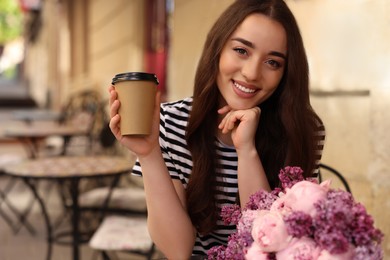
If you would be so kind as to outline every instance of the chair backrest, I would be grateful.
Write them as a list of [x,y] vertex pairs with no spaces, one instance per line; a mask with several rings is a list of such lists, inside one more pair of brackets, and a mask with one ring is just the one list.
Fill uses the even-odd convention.
[[104,101],[101,105],[102,115],[103,116],[102,121],[102,126],[99,133],[99,142],[103,149],[107,149],[112,147],[116,144],[116,139],[111,130],[109,126],[109,122],[110,120],[109,116],[105,110],[106,106],[108,105],[108,101]]
[[73,93],[69,98],[62,110],[60,119],[58,123],[65,124],[76,124],[84,126],[90,135],[96,137],[100,132],[103,125],[102,121],[104,120],[104,112],[102,108],[102,99],[100,94],[96,90],[90,89],[86,89],[88,90],[83,90]]
[[332,181],[335,179],[339,181],[341,185],[344,189],[352,194],[350,187],[347,180],[346,179],[339,171],[330,166],[326,164],[321,163],[320,166],[319,176],[319,180],[320,182],[325,179],[332,179]]

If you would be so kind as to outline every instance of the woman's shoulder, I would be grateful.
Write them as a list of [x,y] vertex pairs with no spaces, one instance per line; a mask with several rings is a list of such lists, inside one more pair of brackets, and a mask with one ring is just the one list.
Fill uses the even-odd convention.
[[178,116],[188,116],[192,108],[192,101],[193,101],[192,97],[188,97],[183,99],[169,102],[165,102],[161,104],[161,112],[164,114],[170,114]]

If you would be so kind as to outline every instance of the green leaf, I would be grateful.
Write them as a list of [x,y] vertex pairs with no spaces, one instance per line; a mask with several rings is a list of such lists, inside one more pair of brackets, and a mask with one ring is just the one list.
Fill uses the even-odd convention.
[[1,0],[0,3],[0,45],[13,40],[17,38],[22,35],[23,29],[23,19],[21,11],[18,5],[18,1],[14,0]]

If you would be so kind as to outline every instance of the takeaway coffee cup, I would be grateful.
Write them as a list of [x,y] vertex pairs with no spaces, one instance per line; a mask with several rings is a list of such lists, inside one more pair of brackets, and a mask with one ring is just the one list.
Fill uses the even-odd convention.
[[152,117],[154,108],[156,91],[157,91],[158,80],[155,74],[140,72],[128,72],[115,75],[112,82],[118,94],[118,98],[121,104],[118,112],[121,118],[120,124],[121,134],[124,135],[147,135],[151,133]]

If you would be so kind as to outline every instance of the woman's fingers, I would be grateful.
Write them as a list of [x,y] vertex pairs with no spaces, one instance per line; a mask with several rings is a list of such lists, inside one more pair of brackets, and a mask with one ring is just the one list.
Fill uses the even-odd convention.
[[221,121],[218,127],[218,128],[222,130],[223,134],[233,130],[234,128],[238,126],[238,124],[244,121],[249,123],[252,122],[257,126],[261,111],[259,107],[255,107],[250,109],[244,110],[238,110],[234,111],[229,108],[224,107],[220,109],[219,108],[218,113],[220,113],[224,111],[229,111],[224,117]]
[[231,108],[227,105],[225,105],[225,106],[219,109],[218,110],[218,114],[224,114],[229,112],[230,110],[231,112]]
[[114,86],[111,85],[108,89],[109,95],[109,106],[111,106],[113,102],[117,99],[117,94],[115,90]]
[[120,140],[121,136],[120,128],[119,126],[120,118],[119,114],[116,114],[115,116],[111,118],[109,125],[110,128],[115,137],[119,140]]
[[239,114],[235,111],[231,111],[224,117],[220,125],[220,129],[222,129],[222,133],[227,133],[235,128],[237,123],[239,123]]
[[120,118],[118,112],[120,105],[120,104],[119,100],[117,100],[117,94],[115,90],[114,86],[110,85],[108,89],[109,94],[110,118],[109,126],[112,132],[117,139],[120,140],[121,136],[120,127],[119,128]]
[[120,104],[119,99],[118,101],[117,99],[113,101],[110,107],[110,116],[111,118],[118,114],[118,109],[119,111]]

